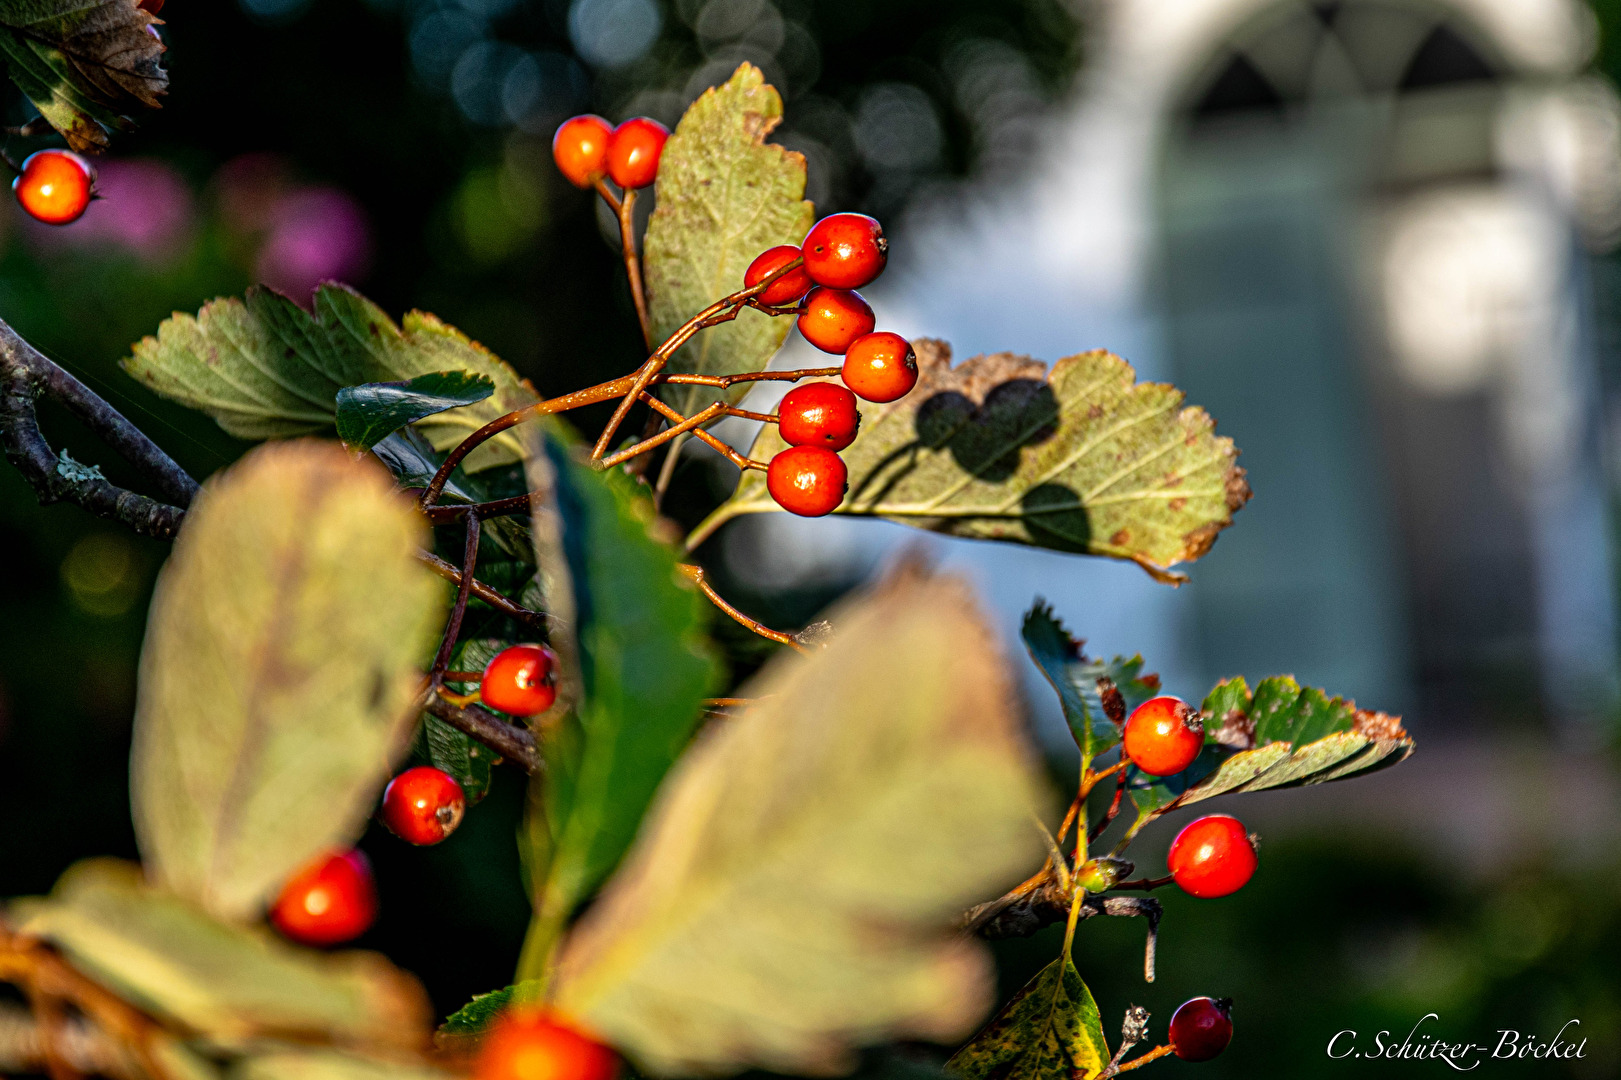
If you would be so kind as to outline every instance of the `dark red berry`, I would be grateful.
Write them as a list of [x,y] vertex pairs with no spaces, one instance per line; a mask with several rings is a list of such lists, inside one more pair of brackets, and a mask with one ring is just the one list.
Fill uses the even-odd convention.
[[[783,274],[757,296],[758,302],[771,306],[780,306],[797,300],[806,294],[813,284],[804,267],[800,266]],[[745,288],[752,288],[782,266],[801,257],[800,249],[790,245],[782,245],[767,250],[757,257],[747,269],[744,278]]]
[[322,857],[295,874],[285,885],[271,909],[270,918],[277,930],[291,940],[314,947],[335,945],[357,937],[370,927],[376,916],[378,905],[375,886],[369,862],[361,851],[352,850]]
[[610,178],[621,187],[628,190],[646,187],[655,182],[663,148],[669,135],[668,129],[656,121],[643,117],[637,117],[624,122],[614,129],[608,144],[607,167]]
[[802,244],[806,267],[811,279],[820,285],[842,289],[855,289],[867,285],[883,271],[887,258],[887,241],[879,222],[869,216],[852,213],[839,213],[824,218],[813,227]]
[[1146,701],[1134,710],[1124,725],[1123,740],[1125,754],[1144,772],[1156,776],[1169,776],[1187,769],[1204,746],[1204,731],[1199,712],[1180,699],[1172,696],[1159,696]]
[[859,429],[860,417],[855,396],[846,388],[833,383],[817,382],[796,387],[783,398],[778,408],[779,428],[782,439],[791,446],[813,445],[837,452],[853,443]]
[[1167,857],[1167,865],[1177,885],[1187,894],[1201,898],[1215,898],[1230,895],[1244,886],[1257,870],[1258,860],[1253,839],[1238,820],[1229,815],[1206,815],[1186,825],[1174,839]]
[[585,114],[566,120],[556,131],[552,147],[554,160],[565,178],[577,187],[588,188],[607,171],[607,152],[612,130],[606,120],[594,114]]
[[439,843],[451,834],[461,822],[465,809],[465,796],[461,786],[456,779],[439,769],[420,765],[402,772],[389,783],[383,795],[381,816],[385,825],[400,838],[415,845],[430,845]]
[[94,193],[95,171],[85,159],[69,151],[52,149],[35,152],[25,160],[20,173],[13,181],[13,190],[18,203],[29,215],[46,224],[65,225],[77,220],[86,210]]
[[585,1034],[557,1014],[536,1006],[513,1006],[497,1017],[483,1038],[474,1069],[474,1080],[612,1080],[618,1070],[618,1059],[611,1049]]
[[1169,1026],[1169,1037],[1176,1056],[1191,1062],[1200,1062],[1212,1059],[1221,1053],[1230,1042],[1232,1034],[1231,999],[1214,999],[1207,997],[1197,997],[1186,1002],[1174,1013]]
[[164,0],[137,0],[137,7],[145,10],[153,16],[157,16],[161,11],[164,5]]
[[808,445],[791,447],[776,454],[769,464],[767,475],[768,492],[783,509],[800,516],[813,517],[829,514],[842,502],[847,486],[847,468],[835,452],[821,447]]
[[906,339],[892,332],[873,332],[858,338],[848,346],[841,372],[844,383],[861,398],[876,403],[886,403],[904,397],[915,385],[919,376],[915,351]]
[[818,287],[811,290],[804,303],[805,310],[797,319],[798,329],[808,342],[825,352],[843,354],[857,338],[873,331],[875,320],[872,310],[857,292]]
[[539,714],[550,708],[556,698],[555,677],[556,657],[548,647],[532,644],[510,646],[494,657],[484,670],[479,689],[482,703],[493,709],[513,715],[526,716]]

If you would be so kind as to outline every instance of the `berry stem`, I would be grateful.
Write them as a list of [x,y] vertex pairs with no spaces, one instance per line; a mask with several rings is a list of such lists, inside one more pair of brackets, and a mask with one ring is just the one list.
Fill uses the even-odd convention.
[[[601,467],[606,468],[625,462],[693,430],[698,427],[726,413],[727,406],[720,402],[716,402],[690,417],[684,419],[654,436],[601,459]],[[642,397],[650,399],[650,394]]]
[[463,561],[455,601],[449,616],[444,634],[430,673],[430,685],[436,689],[443,681],[445,672],[448,668],[460,630],[474,582],[480,532],[480,518],[475,512],[466,515],[466,526]]
[[[1172,1044],[1165,1044],[1156,1047],[1134,1059],[1114,1067],[1115,1073],[1129,1071],[1175,1052]],[[1100,1080],[1105,1076],[1114,1075],[1107,1072],[1100,1074]]]
[[1127,783],[1128,770],[1119,767],[1129,763],[1123,760],[1114,767],[1118,769],[1115,793],[1109,806],[1097,822],[1093,825],[1088,837],[1089,842],[1096,841],[1116,817],[1121,807]]
[[[695,428],[691,432],[742,470],[753,469],[763,471],[768,470],[768,465],[743,456],[710,433],[699,428]],[[645,397],[648,404],[668,418],[677,423],[685,422],[686,418],[680,413],[653,396],[649,395]]]
[[646,302],[641,261],[638,251],[634,225],[634,211],[637,193],[633,188],[625,191],[616,211],[627,278],[645,347],[652,349],[650,320]]
[[678,564],[678,569],[697,584],[701,591],[722,611],[735,621],[758,635],[793,648],[802,653],[809,653],[808,649],[792,635],[767,627],[743,613],[726,601],[708,582],[703,567],[691,564]]
[[1173,876],[1168,875],[1160,878],[1152,878],[1136,879],[1120,882],[1113,887],[1112,891],[1142,890],[1148,891],[1171,884],[1174,880]]
[[[504,614],[546,635],[549,631],[550,621],[547,615],[523,607],[493,588],[475,578],[471,587],[472,595]],[[428,568],[441,577],[459,586],[464,578],[461,571],[453,564],[431,553],[424,551],[417,556]]]
[[475,514],[483,520],[531,510],[535,501],[534,492],[485,503],[437,505],[429,508],[425,511],[430,522],[435,525],[455,523],[469,514]]

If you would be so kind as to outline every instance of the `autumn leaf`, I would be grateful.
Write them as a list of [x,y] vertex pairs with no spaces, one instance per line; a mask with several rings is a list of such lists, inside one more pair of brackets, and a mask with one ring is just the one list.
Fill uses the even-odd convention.
[[1095,1076],[1111,1060],[1096,1003],[1067,952],[1045,968],[1020,990],[993,1020],[947,1062],[947,1070],[967,1080],[1073,1080]]
[[[807,169],[802,155],[763,141],[782,119],[782,99],[757,68],[745,62],[723,86],[709,89],[689,107],[662,151],[656,190],[658,204],[648,223],[644,244],[647,285],[654,342],[662,341],[708,304],[743,288],[744,272],[755,257],[770,247],[801,242],[814,220],[814,206],[803,198]],[[791,330],[791,320],[745,309],[733,322],[706,329],[675,354],[668,367],[675,372],[723,374],[763,370]],[[724,392],[698,386],[665,386],[659,393],[687,416],[726,396]],[[750,388],[743,383],[730,396],[734,401]]]
[[[849,469],[849,492],[836,513],[879,517],[954,536],[1001,540],[1135,561],[1161,579],[1175,579],[1166,568],[1201,557],[1251,495],[1231,439],[1214,435],[1214,422],[1201,408],[1184,406],[1182,392],[1167,384],[1137,382],[1131,365],[1106,351],[1086,352],[1060,360],[1049,370],[1041,362],[1005,353],[975,357],[954,368],[947,344],[923,338],[916,342],[920,379],[912,393],[886,406],[863,405],[860,435],[842,455]],[[764,472],[747,471],[732,496],[688,538],[692,547],[737,515],[780,510],[767,491]],[[766,424],[749,456],[766,462],[785,446],[775,425]]]
[[205,485],[189,512],[155,591],[141,663],[131,767],[132,801],[138,839],[150,874],[220,919],[251,919],[287,877],[323,851],[350,844],[361,834],[392,763],[405,752],[415,717],[412,705],[446,600],[444,587],[416,558],[429,538],[422,518],[376,463],[357,460],[336,442],[298,441],[263,446]]
[[[459,372],[493,382],[495,392],[473,403],[418,417],[414,425],[440,450],[448,449],[489,421],[536,401],[536,393],[512,368],[478,344],[430,314],[413,310],[397,326],[380,308],[346,286],[328,282],[316,291],[312,313],[264,286],[250,288],[242,299],[224,298],[207,303],[195,317],[178,312],[135,346],[123,368],[158,394],[209,414],[229,433],[243,439],[273,439],[332,430],[337,422],[340,391],[363,384],[407,381],[425,375]],[[481,445],[461,466],[469,472],[514,461],[522,456],[518,438],[509,431]]]
[[426,1048],[431,1007],[419,983],[378,954],[357,951],[325,953],[295,947],[261,927],[246,927],[214,919],[181,897],[145,882],[137,865],[99,858],[76,864],[64,874],[48,897],[12,901],[6,916],[17,931],[52,943],[82,972],[148,1013],[203,1037],[212,1048],[239,1050],[268,1037],[321,1038],[355,1049],[410,1051]]
[[77,152],[99,152],[109,143],[105,127],[128,127],[127,115],[142,109],[160,107],[159,96],[166,92],[168,76],[160,65],[165,46],[146,28],[160,21],[130,0],[8,0],[0,6],[0,44],[10,76],[45,118]]
[[709,727],[669,775],[625,863],[564,943],[555,974],[554,998],[653,1075],[720,1073],[758,1067],[789,1074],[834,1075],[851,1069],[856,1048],[894,1038],[957,1039],[986,1013],[994,983],[988,953],[957,930],[961,913],[973,900],[998,891],[1034,867],[1043,851],[1032,812],[1044,798],[1038,767],[1014,708],[1016,696],[993,634],[963,582],[910,569],[833,614],[830,644],[811,655],[781,654],[742,694],[758,703]]

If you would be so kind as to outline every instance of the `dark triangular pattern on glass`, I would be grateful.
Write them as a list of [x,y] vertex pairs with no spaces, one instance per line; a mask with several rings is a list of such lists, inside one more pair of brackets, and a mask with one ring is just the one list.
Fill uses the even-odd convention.
[[1195,118],[1206,118],[1234,112],[1261,110],[1281,112],[1285,101],[1277,90],[1245,56],[1234,52],[1222,72],[1210,85],[1193,110]]

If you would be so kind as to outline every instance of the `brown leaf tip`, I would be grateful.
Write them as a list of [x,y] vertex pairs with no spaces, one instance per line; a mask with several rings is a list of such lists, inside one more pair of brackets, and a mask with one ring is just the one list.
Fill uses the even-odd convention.
[[1410,737],[1402,725],[1400,717],[1374,711],[1358,709],[1352,727],[1354,733],[1378,742],[1401,741],[1410,741]]

